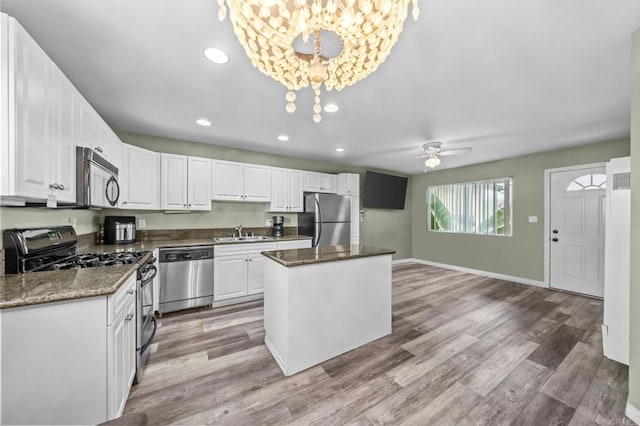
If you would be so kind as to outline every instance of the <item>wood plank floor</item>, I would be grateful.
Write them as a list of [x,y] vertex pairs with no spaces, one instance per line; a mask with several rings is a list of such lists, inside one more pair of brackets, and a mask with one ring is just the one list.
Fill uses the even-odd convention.
[[369,425],[502,425],[614,425],[635,424],[624,416],[627,392],[627,367],[602,357],[601,328],[603,305],[597,300],[419,264],[401,264],[393,267],[393,334],[295,375],[285,378],[264,345],[262,301],[216,309],[202,309],[162,316],[143,381],[133,388],[124,412],[145,411],[151,424],[219,424],[242,425],[282,424]]

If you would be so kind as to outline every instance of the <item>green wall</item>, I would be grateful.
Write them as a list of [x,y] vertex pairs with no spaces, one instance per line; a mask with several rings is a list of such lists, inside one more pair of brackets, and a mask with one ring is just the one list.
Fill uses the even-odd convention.
[[[365,169],[331,163],[236,149],[180,140],[144,135],[119,132],[119,136],[123,142],[155,151],[267,165],[271,166],[332,173],[348,172],[361,174],[361,186],[363,185]],[[212,212],[195,212],[188,214],[167,214],[160,212],[133,211],[136,217],[146,219],[146,229],[205,228],[209,227],[218,228],[234,227],[240,224],[246,227],[256,227],[265,226],[265,220],[276,214],[285,216],[285,226],[297,226],[297,214],[270,213],[266,211],[268,205],[260,203],[236,203],[216,201],[212,203]],[[411,233],[410,222],[411,206],[408,189],[405,210],[366,210],[364,221],[360,223],[360,241],[364,245],[396,249],[395,259],[411,258]],[[106,210],[102,214],[122,214],[122,210]]]
[[98,229],[100,216],[99,211],[83,209],[58,209],[36,208],[8,207],[2,207],[0,210],[0,230],[2,230],[19,227],[23,228],[43,226],[53,226],[66,225],[71,223],[75,220],[75,228],[78,234],[82,235],[87,233],[94,232]]
[[632,79],[631,126],[631,168],[632,172],[631,199],[631,255],[630,310],[630,357],[629,380],[629,404],[640,410],[640,308],[640,265],[632,260],[639,258],[640,254],[640,28],[633,33],[632,54]]
[[[544,169],[607,161],[611,158],[629,156],[629,140],[616,140],[550,152],[541,153],[412,176],[412,253],[414,258],[540,281],[544,280]],[[486,179],[513,176],[513,237],[440,233],[427,231],[426,191],[428,186]],[[528,216],[538,216],[538,223],[528,223]]]

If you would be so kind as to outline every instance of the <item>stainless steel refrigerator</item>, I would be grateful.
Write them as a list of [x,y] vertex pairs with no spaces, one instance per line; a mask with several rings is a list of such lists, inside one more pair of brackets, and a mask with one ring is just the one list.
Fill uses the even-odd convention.
[[298,232],[299,234],[313,237],[312,247],[344,244],[350,244],[351,236],[351,201],[350,197],[335,194],[315,193],[304,193],[304,213],[298,213]]

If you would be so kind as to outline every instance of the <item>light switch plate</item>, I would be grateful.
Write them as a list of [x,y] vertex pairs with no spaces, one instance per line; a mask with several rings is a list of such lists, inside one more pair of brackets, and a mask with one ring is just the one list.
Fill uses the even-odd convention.
[[528,222],[531,223],[538,223],[538,217],[536,216],[529,216],[528,218]]
[[140,229],[144,229],[146,226],[146,220],[144,219],[139,219],[138,224],[138,228]]

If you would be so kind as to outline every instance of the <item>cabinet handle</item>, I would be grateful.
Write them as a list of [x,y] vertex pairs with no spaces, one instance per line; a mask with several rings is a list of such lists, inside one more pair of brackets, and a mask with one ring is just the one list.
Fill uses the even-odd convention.
[[188,205],[184,204],[183,203],[183,207],[186,207]]
[[59,186],[59,190],[64,190],[65,188],[63,184],[60,184]]
[[127,203],[127,201],[123,201],[123,205],[126,205]]
[[131,321],[134,315],[133,314],[129,314],[129,315],[126,316],[128,317],[125,317],[125,321]]
[[50,184],[49,187],[51,189],[60,189],[60,185],[56,184],[58,183],[52,183],[54,184]]
[[130,289],[132,290],[128,290],[127,293],[128,294],[133,294],[134,292],[134,290]]
[[96,147],[95,150],[100,153],[103,153],[103,148],[101,147]]

